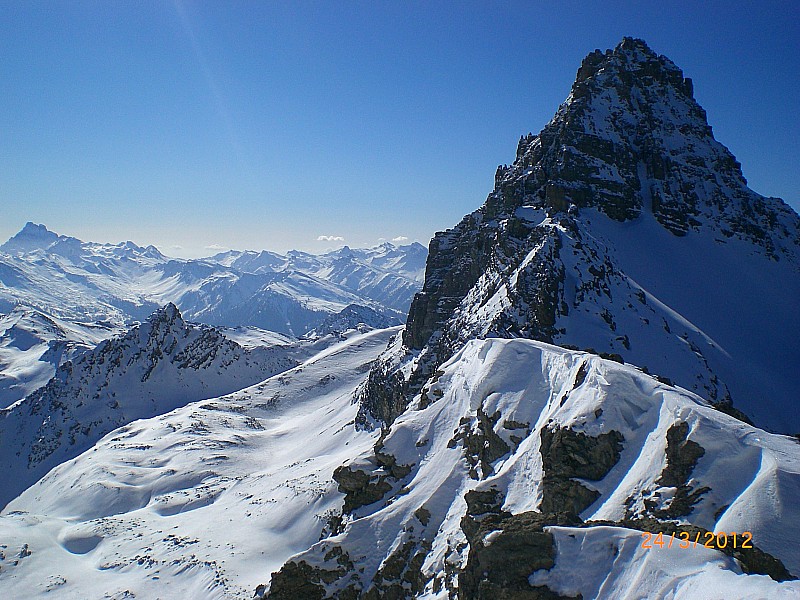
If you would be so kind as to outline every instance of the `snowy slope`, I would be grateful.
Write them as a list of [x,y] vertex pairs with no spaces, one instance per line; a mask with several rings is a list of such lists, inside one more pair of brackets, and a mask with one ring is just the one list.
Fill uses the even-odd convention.
[[[640,40],[625,38],[617,48],[585,58],[568,99],[541,133],[521,138],[514,165],[500,167],[487,203],[431,242],[422,291],[414,297],[405,329],[336,333],[366,315],[361,309],[341,310],[356,296],[377,303],[398,295],[423,256],[414,248],[342,249],[325,255],[230,252],[202,261],[173,261],[138,247],[92,247],[31,225],[0,249],[0,298],[37,297],[46,280],[55,302],[62,284],[89,299],[94,312],[143,310],[147,303],[174,297],[209,320],[234,316],[237,326],[267,312],[293,334],[326,311],[335,332],[316,340],[275,347],[276,356],[304,363],[241,390],[246,352],[213,330],[179,324],[173,306],[119,340],[112,340],[68,364],[49,385],[3,413],[0,430],[8,504],[0,514],[0,588],[13,597],[208,598],[328,599],[429,598],[800,598],[800,442],[736,419],[730,401],[765,427],[790,433],[800,430],[795,403],[800,394],[790,366],[797,363],[800,219],[785,203],[749,191],[735,158],[715,140],[689,81],[669,59],[655,54]],[[725,539],[725,549],[642,546],[645,532]],[[85,282],[102,289],[104,278],[86,275],[89,263],[125,272],[99,296]],[[234,334],[249,346],[269,335],[245,327]],[[740,544],[747,531],[754,547],[733,549],[735,532]],[[196,372],[177,355],[194,355]],[[88,391],[101,403],[77,400]]]
[[[685,597],[736,598],[799,597],[800,584],[742,572],[754,564],[749,557],[740,562],[717,550],[643,550],[640,529],[683,494],[696,502],[668,528],[691,524],[713,531],[751,531],[756,546],[781,561],[791,574],[800,571],[796,538],[800,507],[794,500],[800,484],[800,446],[796,440],[763,432],[714,410],[693,394],[661,383],[633,367],[534,341],[497,339],[469,342],[440,372],[385,435],[353,427],[358,407],[352,400],[372,361],[398,329],[361,334],[282,374],[225,397],[193,403],[160,416],[132,423],[107,435],[89,451],[58,466],[12,502],[0,515],[0,585],[14,597],[138,597],[249,598],[271,573],[274,598],[335,597],[344,589],[388,591],[399,584],[400,597],[447,598],[451,591],[471,585],[484,549],[496,546],[498,563],[516,564],[502,553],[517,526],[527,538],[550,535],[553,561],[549,568],[530,568],[523,580],[565,594],[595,597],[602,585],[603,598],[655,597],[676,588]],[[616,460],[601,459],[602,471],[569,486],[556,464],[576,465],[593,444],[574,445],[561,464],[551,460],[565,449],[554,442],[565,429],[596,439],[618,432],[621,446]],[[692,443],[704,448],[680,482],[664,482],[664,475]],[[570,523],[553,527],[560,517],[537,512],[545,503],[585,503],[589,502]],[[684,444],[676,446],[673,433],[685,424]],[[524,555],[537,558],[534,545]],[[300,591],[292,583],[312,586]],[[293,578],[291,565],[301,565]]]
[[298,337],[320,323],[327,315],[338,312],[354,302],[390,316],[402,318],[421,282],[426,252],[420,244],[398,247],[386,245],[371,249],[315,255],[291,251],[285,256],[267,252],[228,252],[207,259],[189,260],[170,259],[151,246],[144,248],[130,242],[114,245],[85,242],[48,231],[45,226],[28,223],[20,232],[0,247],[0,312],[9,312],[18,304],[32,307],[59,318],[84,322],[109,321],[119,326],[143,320],[155,309],[169,302],[174,302],[188,319],[223,326],[252,326]]
[[4,505],[54,467],[86,450],[105,434],[136,419],[158,415],[190,402],[240,389],[297,364],[282,347],[245,349],[210,327],[190,325],[184,322],[176,307],[170,304],[154,313],[146,322],[122,336],[102,342],[97,347],[60,366],[48,384],[0,413],[0,446],[7,449],[0,457],[0,467],[4,481],[0,494],[0,505]]
[[34,309],[18,306],[10,314],[0,317],[0,408],[6,408],[48,382],[55,373],[57,367],[96,345],[101,341],[119,332],[105,325],[71,323],[52,317]]
[[276,570],[288,557],[316,542],[342,500],[330,473],[350,457],[371,447],[378,434],[352,428],[357,408],[351,397],[369,362],[384,348],[394,329],[358,335],[319,354],[301,366],[226,397],[190,404],[162,416],[132,423],[107,435],[86,453],[59,466],[15,500],[0,515],[0,589],[13,598],[251,598],[264,572]]
[[[800,445],[795,439],[766,433],[721,413],[691,393],[665,385],[629,366],[534,341],[494,339],[468,342],[395,422],[381,444],[351,461],[348,473],[335,475],[351,500],[342,533],[323,539],[285,565],[269,598],[284,598],[298,592],[297,572],[327,599],[345,590],[442,599],[461,585],[460,598],[476,597],[463,590],[474,570],[475,553],[510,534],[504,527],[531,515],[541,521],[527,530],[531,535],[564,517],[548,512],[547,505],[578,507],[582,529],[556,529],[555,567],[528,571],[533,585],[546,585],[559,592],[595,598],[601,585],[603,598],[659,597],[674,587],[685,597],[766,598],[800,596],[799,582],[780,583],[764,575],[742,576],[742,565],[717,550],[641,550],[642,534],[631,527],[671,512],[667,520],[715,531],[751,531],[757,547],[781,560],[790,573],[800,573],[800,551],[792,541],[800,532]],[[622,442],[618,456],[599,467],[586,459],[593,447],[581,434],[590,438],[616,437]],[[680,482],[664,482],[665,473],[677,468],[683,449],[696,443],[704,450]],[[470,527],[493,522],[480,546]],[[378,496],[364,502],[367,487],[355,485],[360,471]],[[500,551],[482,558],[498,565],[512,558]],[[695,502],[682,511],[676,498],[688,495]],[[673,438],[683,426],[687,435],[679,447]],[[532,545],[520,556],[536,557]],[[589,521],[613,521],[595,526]]]

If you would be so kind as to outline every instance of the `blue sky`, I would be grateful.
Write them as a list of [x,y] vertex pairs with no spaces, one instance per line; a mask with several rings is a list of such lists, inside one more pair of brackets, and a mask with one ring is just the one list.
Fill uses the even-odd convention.
[[694,80],[696,97],[707,111],[717,138],[735,153],[753,190],[782,198],[800,210],[800,76],[800,2],[758,2],[204,2],[0,1],[0,239],[10,237],[30,219],[56,231],[93,241],[152,243],[171,255],[198,256],[223,248],[320,250],[345,243],[357,247],[403,237],[426,244],[434,232],[451,226],[486,199],[497,164],[512,162],[520,134],[539,131],[566,97],[581,59],[592,49],[614,47],[625,34],[644,38],[655,51],[667,55]]

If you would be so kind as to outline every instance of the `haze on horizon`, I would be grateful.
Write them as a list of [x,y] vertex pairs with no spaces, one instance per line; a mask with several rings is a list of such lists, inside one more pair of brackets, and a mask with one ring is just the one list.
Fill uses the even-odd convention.
[[0,20],[5,90],[0,97],[0,128],[5,132],[0,171],[0,240],[9,238],[32,220],[58,233],[97,242],[135,241],[174,256],[203,257],[225,248],[320,251],[342,245],[373,246],[383,241],[427,243],[434,232],[451,226],[482,203],[491,188],[496,165],[511,162],[519,135],[540,130],[566,97],[581,59],[594,48],[612,48],[626,35],[641,37],[657,52],[668,56],[694,80],[696,98],[707,111],[717,139],[732,150],[755,192],[781,197],[798,211],[798,99],[800,95],[796,58],[800,53],[800,4],[768,1],[756,12],[745,2],[713,2],[698,6],[675,2],[643,7],[623,2],[542,6],[520,3],[459,5],[460,9],[415,3],[398,5],[304,3],[297,6],[251,2],[213,5],[178,0],[164,3],[21,3],[5,6]]

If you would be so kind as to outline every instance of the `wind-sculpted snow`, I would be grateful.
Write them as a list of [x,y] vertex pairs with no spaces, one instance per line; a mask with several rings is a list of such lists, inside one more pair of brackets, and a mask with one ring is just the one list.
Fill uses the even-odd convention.
[[0,469],[5,476],[0,492],[0,505],[4,505],[57,465],[80,454],[107,433],[136,419],[158,415],[190,402],[239,389],[297,364],[282,347],[244,349],[212,328],[186,324],[174,304],[158,311],[145,323],[122,336],[102,342],[97,347],[60,366],[48,384],[0,413],[0,445],[9,450],[0,456]]
[[[295,567],[318,584],[319,597],[334,598],[344,590],[359,598],[401,593],[397,597],[448,598],[464,578],[471,546],[470,514],[502,518],[491,537],[503,534],[503,520],[541,510],[545,496],[553,493],[550,504],[566,507],[573,496],[566,495],[568,488],[548,485],[568,463],[587,464],[579,453],[592,451],[588,442],[610,434],[622,441],[620,454],[574,484],[596,494],[594,499],[574,517],[581,528],[556,530],[555,567],[530,573],[532,585],[545,585],[560,593],[595,598],[600,585],[605,585],[602,598],[637,598],[675,587],[688,597],[715,597],[717,584],[727,590],[725,598],[792,597],[800,592],[798,582],[781,584],[763,575],[742,576],[743,565],[715,550],[641,550],[642,532],[631,528],[665,515],[677,496],[675,484],[662,478],[669,463],[676,470],[676,452],[668,450],[671,428],[685,430],[688,440],[704,450],[681,484],[699,493],[688,513],[667,519],[711,531],[752,532],[755,546],[781,560],[790,573],[800,573],[800,553],[793,541],[800,533],[800,507],[794,498],[800,484],[800,444],[790,438],[766,433],[717,411],[693,394],[661,383],[636,368],[533,341],[493,339],[469,342],[428,383],[374,449],[352,460],[350,469],[386,483],[381,499],[357,506],[344,516],[342,531],[314,545],[285,565],[269,598],[291,597],[290,574]],[[557,431],[570,433],[574,445],[548,473],[544,438]],[[505,449],[487,457],[486,450],[493,444]],[[582,541],[603,551],[581,551]],[[476,501],[480,494],[496,499],[496,507],[488,500]],[[586,576],[574,576],[575,561]]]
[[[685,430],[687,440],[704,448],[682,485],[700,493],[688,514],[675,518],[675,522],[716,531],[752,531],[755,545],[782,562],[791,574],[800,571],[798,505],[793,501],[800,479],[800,444],[790,438],[766,433],[717,411],[691,393],[663,384],[633,367],[538,342],[494,339],[470,342],[440,370],[386,433],[353,427],[359,406],[351,401],[371,363],[398,329],[359,334],[290,370],[228,396],[196,402],[154,418],[133,422],[108,434],[87,452],[56,467],[0,513],[0,586],[19,597],[92,597],[127,593],[142,597],[251,598],[258,585],[272,581],[274,597],[308,597],[279,587],[292,583],[290,564],[321,597],[334,598],[348,586],[359,598],[371,588],[378,594],[400,585],[401,597],[446,598],[468,582],[472,550],[496,540],[499,553],[512,524],[539,523],[536,535],[552,536],[552,556],[530,564],[553,564],[527,573],[531,583],[565,595],[592,597],[604,580],[608,598],[634,598],[623,582],[639,581],[642,590],[682,589],[713,596],[719,585],[727,598],[792,597],[800,592],[797,582],[779,582],[765,575],[743,575],[754,566],[713,550],[642,550],[641,523],[663,523],[655,515],[669,508],[677,488],[665,485],[664,472],[677,454],[669,449],[670,430]],[[570,432],[564,440],[597,439],[614,431],[622,450],[577,484],[596,493],[596,499],[569,520],[571,527],[553,527],[539,511],[545,494],[564,500],[542,455],[545,432]],[[387,483],[380,498],[342,513],[348,497],[342,490],[342,468]],[[573,463],[590,446],[573,446]],[[584,576],[568,576],[577,560]],[[580,552],[581,542],[596,551]]]
[[157,417],[132,422],[108,434],[89,451],[55,468],[0,512],[0,589],[9,598],[143,598],[250,599],[264,574],[277,569],[290,556],[305,549],[330,531],[328,521],[337,511],[342,500],[330,475],[337,466],[374,445],[378,433],[356,430],[352,425],[358,408],[351,398],[370,361],[383,349],[397,329],[357,335],[322,351],[302,365],[230,395],[192,403]]

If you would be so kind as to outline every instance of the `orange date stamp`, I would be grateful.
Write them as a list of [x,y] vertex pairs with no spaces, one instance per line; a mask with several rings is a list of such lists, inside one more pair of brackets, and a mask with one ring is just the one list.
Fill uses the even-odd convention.
[[745,531],[741,533],[735,532],[724,532],[714,533],[709,531],[692,533],[685,531],[680,532],[673,532],[670,536],[663,533],[642,532],[643,541],[641,547],[648,550],[656,548],[672,548],[674,544],[679,548],[684,549],[702,547],[720,550],[728,548],[737,549],[753,549],[752,541],[753,537],[751,532]]

